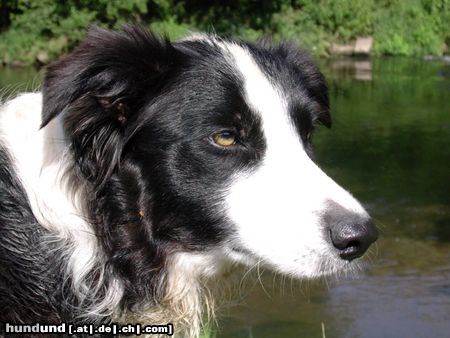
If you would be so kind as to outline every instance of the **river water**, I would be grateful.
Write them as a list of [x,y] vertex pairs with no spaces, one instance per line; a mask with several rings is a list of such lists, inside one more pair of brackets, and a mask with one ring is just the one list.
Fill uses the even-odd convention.
[[[366,256],[364,267],[358,276],[342,276],[325,280],[296,282],[261,271],[249,273],[241,282],[238,299],[234,306],[223,307],[218,338],[243,337],[250,338],[287,337],[450,337],[450,65],[442,62],[392,58],[367,60],[346,59],[322,61],[322,68],[329,82],[333,121],[333,128],[320,130],[313,136],[319,165],[334,179],[360,199],[375,219],[381,235],[379,240]],[[38,85],[40,76],[32,69],[0,69],[0,87],[9,92],[34,88]]]

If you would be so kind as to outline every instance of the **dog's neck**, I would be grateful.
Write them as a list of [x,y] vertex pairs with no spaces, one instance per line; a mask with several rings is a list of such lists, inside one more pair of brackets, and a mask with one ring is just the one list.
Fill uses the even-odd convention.
[[8,149],[13,161],[15,168],[27,194],[34,214],[41,225],[63,237],[67,237],[72,228],[86,228],[86,223],[80,216],[81,206],[76,194],[68,194],[64,182],[67,167],[71,161],[66,161],[68,156],[68,144],[63,134],[62,126],[60,118],[54,120],[44,128],[40,129],[41,119],[42,95],[38,93],[28,93],[19,96],[5,104],[1,114],[0,132],[2,140]]
[[[43,128],[40,128],[41,124],[42,94],[38,93],[27,93],[19,96],[3,105],[0,114],[0,138],[7,149],[19,179],[22,183],[34,215],[39,224],[48,230],[48,240],[57,245],[67,258],[67,265],[66,272],[72,284],[72,290],[81,303],[95,288],[88,276],[101,265],[104,258],[102,252],[91,226],[83,215],[84,194],[82,186],[70,186],[73,182],[69,172],[71,168],[73,161],[70,157],[68,142],[64,135],[61,121],[61,117],[56,118]],[[120,302],[120,292],[115,292],[115,296],[111,295],[103,296],[109,298],[108,303],[98,307],[98,312],[104,312],[109,305]]]
[[221,274],[227,263],[219,264],[223,257],[218,251],[208,253],[177,253],[172,255],[167,262],[171,267],[170,271],[163,277],[162,284],[164,284],[162,297],[159,303],[134,311],[130,311],[119,315],[114,319],[120,322],[166,324],[171,322],[174,326],[174,337],[197,337],[208,322],[215,321],[215,304],[212,287],[212,281]]

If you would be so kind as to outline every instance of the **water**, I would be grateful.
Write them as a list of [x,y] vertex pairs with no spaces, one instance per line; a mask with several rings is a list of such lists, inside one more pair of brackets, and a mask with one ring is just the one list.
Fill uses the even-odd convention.
[[[327,173],[361,200],[376,220],[382,236],[368,255],[366,267],[358,277],[344,277],[323,281],[298,283],[266,272],[258,271],[264,287],[250,275],[243,280],[236,304],[222,309],[219,338],[314,337],[450,337],[450,64],[403,59],[350,60],[322,61],[322,67],[329,81],[334,124],[331,130],[319,130],[314,138],[318,161]],[[33,70],[0,70],[0,87],[16,88],[15,84],[40,79]]]
[[42,77],[42,71],[38,71],[33,68],[2,68],[0,65],[0,90],[2,101],[9,96],[15,94],[19,92],[23,92],[35,90],[39,87],[40,81]]

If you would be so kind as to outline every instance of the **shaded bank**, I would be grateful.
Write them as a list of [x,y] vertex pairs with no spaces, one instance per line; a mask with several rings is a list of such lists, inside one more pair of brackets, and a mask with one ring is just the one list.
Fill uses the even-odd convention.
[[0,3],[0,63],[20,65],[42,65],[69,51],[84,35],[86,27],[93,23],[110,28],[119,27],[127,22],[136,22],[175,38],[185,35],[189,31],[205,31],[242,37],[252,40],[267,34],[277,39],[289,39],[297,41],[318,56],[328,56],[336,50],[335,46],[352,44],[359,37],[369,36],[373,38],[372,55],[441,55],[448,52],[450,33],[448,26],[450,19],[450,0],[414,0],[410,1],[392,0],[282,0],[270,1],[236,0],[226,2],[201,0],[136,0],[120,1],[68,0],[63,2],[54,0],[28,1],[24,0],[5,0]]

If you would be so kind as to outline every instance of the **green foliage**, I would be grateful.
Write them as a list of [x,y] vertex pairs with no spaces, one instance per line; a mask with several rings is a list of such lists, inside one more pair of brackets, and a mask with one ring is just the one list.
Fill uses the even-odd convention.
[[280,13],[276,13],[273,18],[273,28],[274,36],[279,39],[285,39],[297,41],[303,46],[312,52],[317,55],[327,55],[327,45],[328,35],[325,29],[310,19],[310,17],[306,11],[287,6]]
[[443,54],[443,46],[445,39],[449,38],[450,6],[450,0],[415,0],[405,1],[397,0],[395,1],[389,1],[385,9],[377,14],[375,21],[374,37],[375,41],[374,51],[376,54],[399,55],[403,55],[407,56],[428,54],[439,55]]
[[67,0],[63,1],[47,0],[17,0],[15,9],[10,15],[10,25],[8,30],[1,34],[0,47],[0,61],[7,63],[17,62],[27,64],[35,63],[40,52],[46,54],[42,61],[52,60],[59,55],[66,52],[82,39],[85,33],[86,27],[93,23],[109,27],[118,26],[128,21],[138,21],[147,11],[147,0],[118,0],[114,1],[102,0]]
[[359,35],[366,35],[372,33],[372,16],[374,5],[372,0],[322,0],[318,5],[317,1],[309,0],[298,1],[303,12],[313,19],[316,24],[321,27],[327,32],[338,39],[346,41]]
[[450,44],[450,0],[278,0],[268,1],[246,0],[215,1],[207,0],[76,0],[2,0],[0,7],[0,63],[14,63],[32,64],[38,62],[45,63],[68,51],[81,40],[87,27],[93,23],[106,27],[119,27],[128,22],[136,22],[174,38],[178,38],[193,30],[215,32],[254,40],[263,35],[271,35],[278,39],[294,39],[318,55],[327,55],[329,44],[336,42],[347,43],[358,36],[371,35],[375,39],[374,54],[405,55],[443,54],[444,43]]
[[368,35],[372,33],[373,27],[372,10],[374,6],[373,0],[297,0],[291,4],[285,5],[279,13],[274,14],[273,19],[273,25],[272,29],[276,37],[292,39],[296,40],[315,54],[320,55],[327,55],[327,50],[331,42],[346,42],[360,35]]
[[326,55],[329,44],[336,42],[348,42],[357,37],[370,35],[374,37],[374,53],[378,55],[402,55],[407,56],[431,54],[436,55],[442,55],[445,42],[450,43],[450,0],[336,0],[298,0],[284,7],[280,12],[273,15],[272,28],[276,36],[289,38],[297,40],[318,55]]

